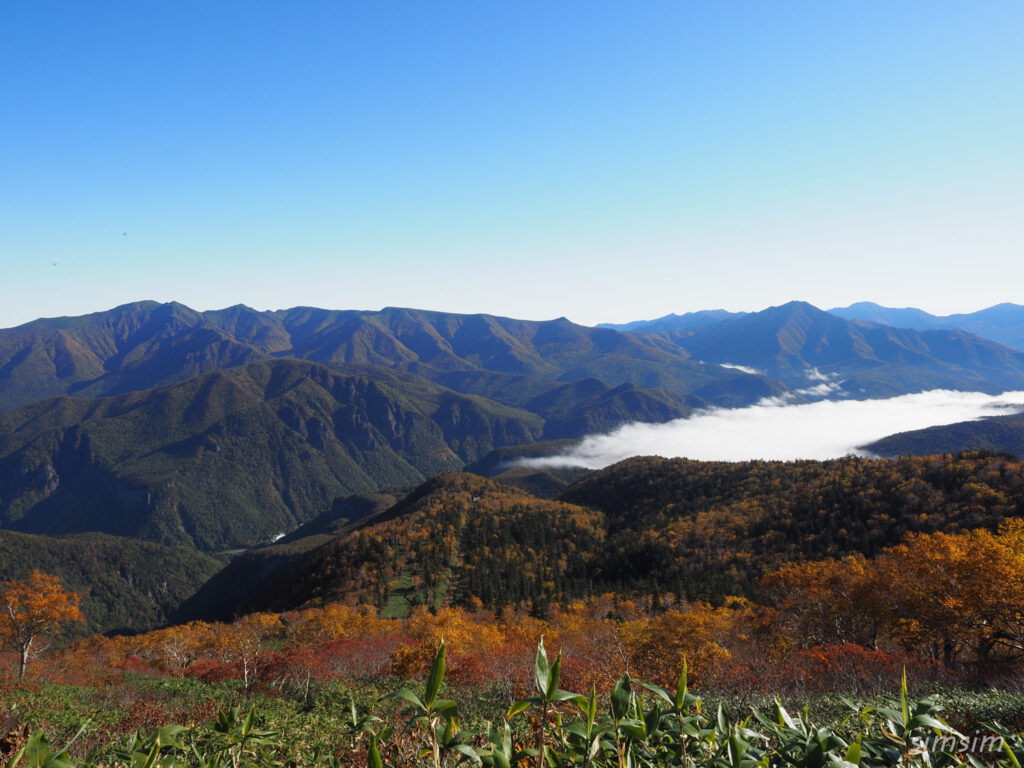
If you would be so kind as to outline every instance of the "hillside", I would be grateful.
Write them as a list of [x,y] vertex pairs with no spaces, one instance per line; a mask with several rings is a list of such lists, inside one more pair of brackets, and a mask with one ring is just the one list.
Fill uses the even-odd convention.
[[458,468],[503,445],[533,442],[543,433],[540,417],[472,396],[461,395],[412,377],[351,376],[307,362],[280,359],[214,372],[180,384],[102,399],[61,398],[39,402],[0,416],[0,522],[5,528],[34,533],[55,534],[91,530],[213,550],[256,545],[289,531],[331,506],[334,498],[390,486],[413,485],[440,471]]
[[222,560],[189,548],[173,548],[127,538],[92,533],[61,537],[36,536],[0,530],[0,581],[26,578],[33,569],[57,575],[66,589],[85,593],[80,606],[87,623],[73,628],[77,635],[99,632],[137,632],[152,629],[165,623],[179,605],[225,565]]
[[916,456],[939,454],[957,454],[964,451],[988,451],[1024,457],[1024,415],[1017,414],[957,423],[895,434],[861,447],[861,449],[881,457]]
[[337,537],[312,549],[301,541],[254,550],[234,560],[182,607],[177,619],[224,617],[253,610],[281,610],[312,602],[375,602],[386,615],[406,615],[413,606],[466,602],[475,596],[491,607],[534,599],[560,599],[586,591],[591,559],[600,551],[601,519],[597,513],[555,501],[539,499],[517,489],[466,473],[446,473],[431,479],[390,508],[357,522]]
[[828,461],[768,462],[698,462],[685,459],[633,458],[589,475],[557,497],[565,502],[599,509],[606,515],[609,555],[602,572],[624,585],[653,584],[710,600],[728,594],[752,594],[760,574],[790,560],[817,560],[858,552],[871,556],[896,543],[908,532],[955,531],[980,527],[994,527],[1003,519],[1024,512],[1024,464],[1006,458],[968,455],[881,460],[846,458]]
[[479,604],[495,610],[514,605],[541,612],[551,603],[612,591],[629,594],[674,592],[683,599],[719,602],[728,595],[756,596],[760,576],[786,562],[838,557],[857,552],[872,556],[901,541],[906,533],[992,528],[1024,511],[1024,464],[1000,456],[964,455],[887,461],[852,458],[823,462],[711,462],[638,458],[589,474],[552,500],[469,474],[443,474],[428,481],[392,507],[361,519],[330,540],[266,547],[236,559],[183,606],[179,618],[222,618],[240,611],[285,609],[330,600],[378,605],[386,615],[405,615],[414,605]]

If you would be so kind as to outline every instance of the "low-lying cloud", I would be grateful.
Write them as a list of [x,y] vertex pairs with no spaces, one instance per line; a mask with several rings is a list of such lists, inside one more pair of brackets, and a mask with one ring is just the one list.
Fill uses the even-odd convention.
[[729,363],[717,363],[721,367],[737,370],[741,372],[753,375],[763,375],[764,371],[753,367]]
[[941,390],[932,391],[886,399],[826,401],[795,405],[769,400],[747,408],[703,410],[688,418],[660,424],[632,423],[607,434],[588,437],[566,453],[556,456],[522,460],[518,463],[535,467],[577,466],[598,469],[632,456],[645,455],[731,461],[754,459],[782,460],[835,458],[858,452],[857,447],[895,433],[1021,411],[1024,407],[1024,392],[1007,392],[999,395]]

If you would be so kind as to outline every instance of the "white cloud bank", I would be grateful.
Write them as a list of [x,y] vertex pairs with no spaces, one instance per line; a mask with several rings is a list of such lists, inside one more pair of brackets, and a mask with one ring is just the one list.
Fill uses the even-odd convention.
[[733,369],[749,374],[756,375],[763,375],[764,371],[751,367],[737,364],[725,363],[718,363],[719,366],[724,368]]
[[733,461],[752,459],[784,460],[833,458],[856,452],[857,447],[898,432],[1016,412],[1024,409],[1024,392],[1007,392],[996,396],[981,393],[937,390],[887,399],[827,401],[792,406],[770,400],[743,409],[717,409],[698,412],[691,417],[661,424],[632,423],[607,434],[588,437],[568,452],[557,456],[521,460],[518,464],[536,467],[577,466],[598,469],[632,456],[643,455]]

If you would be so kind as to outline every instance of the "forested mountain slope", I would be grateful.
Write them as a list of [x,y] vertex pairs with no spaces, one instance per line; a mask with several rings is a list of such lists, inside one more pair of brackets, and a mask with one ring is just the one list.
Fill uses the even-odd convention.
[[62,398],[42,401],[0,416],[0,519],[4,528],[50,534],[92,530],[208,549],[256,545],[288,531],[330,506],[336,497],[398,485],[413,485],[440,471],[458,468],[499,446],[532,442],[541,436],[544,421],[531,413],[450,391],[426,382],[345,375],[312,363],[280,359],[214,372],[180,384],[101,399]]
[[673,591],[683,599],[719,601],[730,595],[756,596],[759,578],[786,562],[836,557],[858,552],[871,556],[899,542],[907,533],[994,528],[1004,519],[1024,515],[1024,464],[999,456],[965,455],[887,461],[852,458],[823,462],[713,462],[636,458],[590,474],[552,501],[466,473],[436,476],[389,509],[360,520],[329,541],[264,548],[237,559],[183,607],[182,618],[218,618],[249,610],[278,610],[326,600],[371,603],[388,612],[408,611],[413,605],[480,604],[495,610],[514,605],[542,612],[547,604],[605,592],[658,594]]
[[964,451],[989,451],[1010,454],[1024,458],[1024,415],[1017,414],[957,423],[894,434],[860,448],[882,457],[915,456],[938,454],[957,454]]
[[191,548],[163,546],[133,539],[93,533],[59,537],[40,536],[0,530],[0,580],[23,579],[36,569],[59,577],[65,589],[82,593],[81,607],[86,623],[71,628],[78,635],[98,632],[140,632],[163,625],[178,606],[224,566],[224,561]]

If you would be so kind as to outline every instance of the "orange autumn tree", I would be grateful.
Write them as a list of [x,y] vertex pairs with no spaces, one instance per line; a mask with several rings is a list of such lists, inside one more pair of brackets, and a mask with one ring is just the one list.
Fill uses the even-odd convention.
[[983,664],[999,659],[1019,661],[1024,653],[1024,560],[1019,552],[1021,533],[1020,525],[1006,525],[998,535],[985,530],[975,530],[961,534],[910,534],[903,544],[886,550],[876,561],[893,615],[895,638],[909,649],[939,659],[948,666],[966,655]]
[[0,583],[0,610],[4,611],[0,634],[4,645],[19,653],[19,678],[24,678],[28,662],[33,654],[33,647],[38,636],[57,631],[64,623],[85,621],[78,607],[82,595],[64,590],[57,576],[34,570],[27,579]]
[[853,643],[877,650],[889,614],[888,603],[892,585],[880,576],[876,563],[857,553],[844,558],[809,562],[801,561],[787,563],[762,578],[760,588],[775,610],[773,617],[782,645],[790,645],[805,649],[809,647]]

